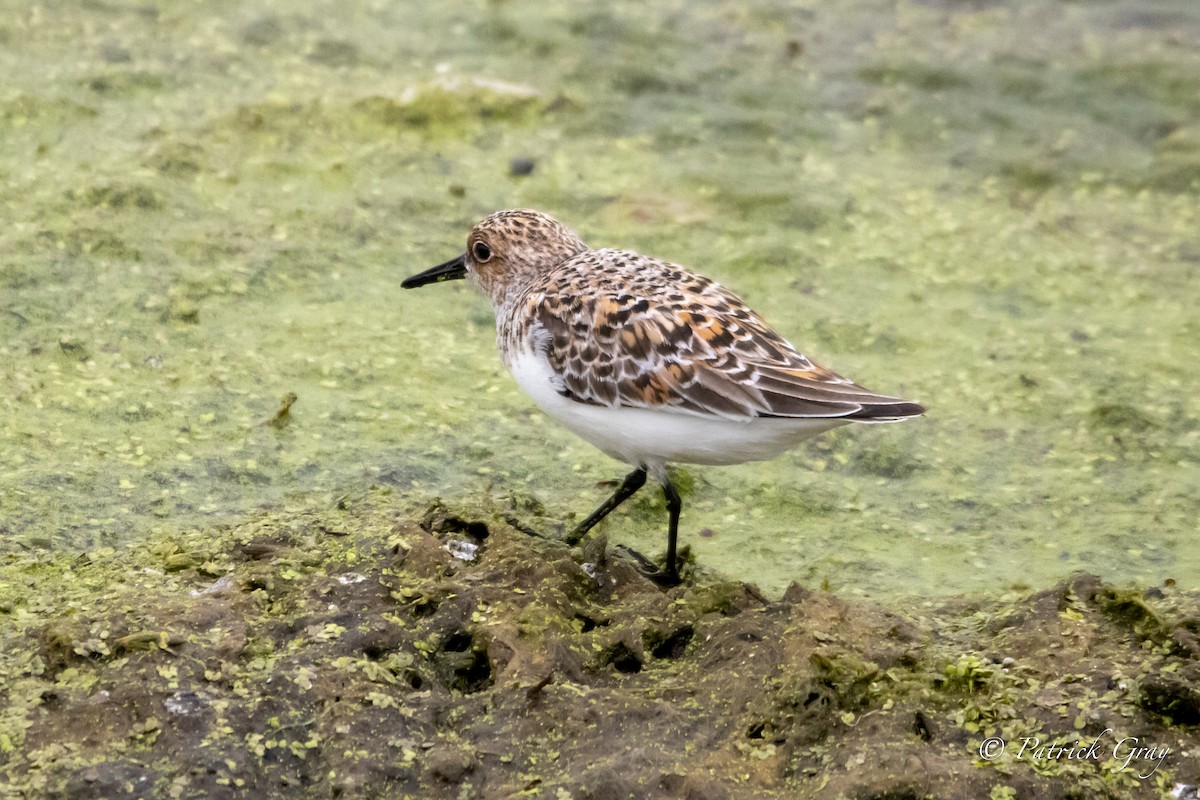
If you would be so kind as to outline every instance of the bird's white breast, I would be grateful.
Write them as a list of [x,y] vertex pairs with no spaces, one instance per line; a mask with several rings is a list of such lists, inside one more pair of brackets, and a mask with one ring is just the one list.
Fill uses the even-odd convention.
[[840,419],[799,419],[748,417],[742,420],[700,415],[678,410],[603,406],[583,403],[559,394],[562,386],[546,356],[530,349],[508,354],[507,365],[518,384],[546,414],[613,458],[635,465],[658,466],[667,463],[725,465],[773,458],[802,441],[848,422]]

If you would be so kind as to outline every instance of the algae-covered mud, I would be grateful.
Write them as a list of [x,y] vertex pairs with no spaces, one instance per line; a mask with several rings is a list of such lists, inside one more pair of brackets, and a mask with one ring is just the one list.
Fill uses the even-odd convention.
[[438,504],[413,519],[378,494],[354,499],[341,510],[294,507],[258,515],[238,525],[74,559],[61,557],[19,572],[20,593],[0,606],[11,622],[0,636],[0,777],[13,797],[83,798],[362,797],[415,798],[945,798],[1195,798],[1200,773],[1194,754],[1200,745],[1200,597],[1171,588],[1142,596],[1082,574],[1038,593],[980,603],[944,602],[901,613],[794,585],[774,601],[747,584],[703,577],[666,592],[598,544],[574,550]]
[[[1196,346],[1200,333],[1200,7],[1192,0],[897,2],[355,2],[0,2],[0,714],[0,787],[11,796],[762,797],[1196,797],[1200,435]],[[552,537],[600,501],[625,469],[554,426],[520,395],[495,356],[488,305],[459,284],[402,294],[401,278],[459,253],[469,226],[492,210],[523,205],[553,212],[595,246],[627,247],[687,264],[731,287],[814,359],[871,387],[923,402],[930,414],[907,425],[837,431],[770,463],[679,471],[691,564],[685,585],[664,594],[605,545],[661,552],[666,512],[649,490],[609,517],[582,549],[568,550]],[[1045,746],[1096,745],[1076,758]]]

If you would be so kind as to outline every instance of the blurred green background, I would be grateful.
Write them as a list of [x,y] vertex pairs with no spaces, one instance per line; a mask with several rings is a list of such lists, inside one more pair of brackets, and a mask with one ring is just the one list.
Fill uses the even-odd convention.
[[[876,597],[1001,591],[1048,582],[1079,568],[1148,585],[1200,573],[1200,439],[1197,352],[1200,286],[1200,6],[1194,0],[721,2],[166,2],[0,2],[0,561],[26,561],[71,548],[95,551],[238,519],[261,505],[351,502],[366,493],[390,492],[398,509],[417,514],[432,498],[560,520],[589,511],[625,469],[543,418],[506,375],[494,351],[490,308],[463,284],[401,293],[399,279],[460,252],[471,224],[492,210],[529,205],[555,214],[595,246],[628,247],[691,266],[733,288],[808,355],[872,388],[925,402],[929,416],[903,425],[838,431],[768,464],[686,470],[683,536],[705,565],[778,591],[793,580]],[[645,492],[605,524],[611,538],[653,553],[662,548],[666,516],[656,492]],[[286,427],[264,426],[288,391],[299,396]]]

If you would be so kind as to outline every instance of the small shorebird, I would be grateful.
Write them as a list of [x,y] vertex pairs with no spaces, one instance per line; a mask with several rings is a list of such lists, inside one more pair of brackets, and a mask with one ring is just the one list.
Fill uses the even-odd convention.
[[635,466],[611,496],[566,536],[573,544],[644,484],[649,472],[662,487],[669,514],[666,564],[651,576],[666,586],[680,582],[676,553],[681,500],[665,469],[668,463],[724,465],[771,458],[820,433],[845,424],[895,422],[924,413],[921,405],[870,391],[818,365],[797,350],[730,291],[683,267],[626,250],[591,249],[571,230],[547,214],[532,210],[506,210],[490,215],[472,228],[463,254],[402,281],[404,289],[465,277],[489,296],[496,319],[498,347],[504,363],[524,391],[550,416],[608,455]]

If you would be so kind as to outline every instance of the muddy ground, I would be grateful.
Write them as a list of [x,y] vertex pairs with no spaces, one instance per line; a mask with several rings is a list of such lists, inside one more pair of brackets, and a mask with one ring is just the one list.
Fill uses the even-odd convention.
[[1084,574],[1021,599],[887,608],[794,584],[779,600],[691,567],[684,585],[664,592],[600,539],[574,549],[520,532],[503,520],[540,524],[536,509],[498,500],[493,507],[402,509],[380,491],[330,508],[268,509],[239,525],[192,531],[145,548],[11,561],[0,625],[0,776],[7,797],[90,798],[131,797],[648,798],[1195,798],[1200,715],[1200,596],[1166,588],[1129,591]]

